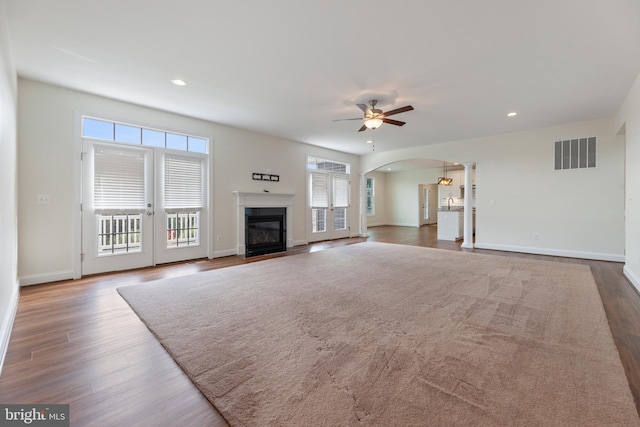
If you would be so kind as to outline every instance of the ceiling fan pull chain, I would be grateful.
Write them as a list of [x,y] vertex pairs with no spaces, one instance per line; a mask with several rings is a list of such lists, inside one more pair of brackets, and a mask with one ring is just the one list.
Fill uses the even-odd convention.
[[375,129],[372,129],[372,151],[375,152]]

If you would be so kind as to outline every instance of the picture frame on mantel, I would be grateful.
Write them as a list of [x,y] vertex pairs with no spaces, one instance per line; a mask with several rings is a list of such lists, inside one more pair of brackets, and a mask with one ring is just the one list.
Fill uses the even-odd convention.
[[253,180],[266,181],[275,182],[279,182],[281,176],[277,175],[270,174],[256,173],[252,173],[252,178]]

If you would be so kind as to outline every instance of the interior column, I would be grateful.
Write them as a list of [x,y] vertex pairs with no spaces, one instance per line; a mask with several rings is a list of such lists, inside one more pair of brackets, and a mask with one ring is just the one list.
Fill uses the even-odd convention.
[[472,197],[473,193],[472,186],[472,176],[474,163],[464,163],[465,172],[464,181],[465,190],[464,205],[464,218],[463,239],[462,248],[474,248],[473,239],[473,208]]

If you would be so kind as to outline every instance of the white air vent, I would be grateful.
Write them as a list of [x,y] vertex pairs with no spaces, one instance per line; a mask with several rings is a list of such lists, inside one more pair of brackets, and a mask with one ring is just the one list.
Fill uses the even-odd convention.
[[555,170],[571,169],[592,168],[596,168],[596,137],[583,138],[567,140],[555,141]]

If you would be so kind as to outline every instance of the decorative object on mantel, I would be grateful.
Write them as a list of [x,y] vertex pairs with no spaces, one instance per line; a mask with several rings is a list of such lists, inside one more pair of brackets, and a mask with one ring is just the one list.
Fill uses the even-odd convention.
[[440,185],[451,186],[453,181],[453,179],[451,178],[447,178],[447,165],[445,161],[443,166],[444,172],[444,177],[439,177],[438,179],[438,183],[436,184]]
[[252,173],[252,179],[255,180],[278,182],[279,182],[279,175],[266,174],[258,173]]

